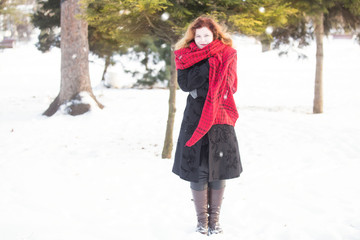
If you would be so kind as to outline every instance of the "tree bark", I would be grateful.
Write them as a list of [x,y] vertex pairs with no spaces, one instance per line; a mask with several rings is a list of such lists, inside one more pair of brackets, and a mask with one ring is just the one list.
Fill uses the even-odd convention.
[[315,30],[316,44],[317,48],[316,53],[316,64],[315,83],[314,96],[313,109],[313,113],[315,114],[319,113],[323,113],[323,42],[324,30],[323,17],[323,13],[320,14],[314,18]]
[[162,154],[162,158],[165,159],[170,159],[173,148],[173,132],[174,124],[176,109],[176,100],[177,78],[177,73],[175,63],[175,57],[173,51],[171,51],[171,77],[169,83],[169,89],[170,93],[169,96],[169,108],[167,124],[166,131],[165,139]]
[[[103,107],[96,99],[92,91],[90,80],[88,56],[89,52],[88,37],[88,26],[87,22],[79,17],[82,12],[80,5],[80,0],[62,0],[61,4],[61,80],[60,93],[49,107],[43,114],[47,116],[52,116],[62,104],[71,102],[71,101],[76,99],[78,101],[72,101],[77,105],[81,104],[81,92],[87,92],[94,100],[101,109]],[[69,103],[68,114],[75,115],[81,114],[90,110],[90,104],[84,104],[74,107]]]

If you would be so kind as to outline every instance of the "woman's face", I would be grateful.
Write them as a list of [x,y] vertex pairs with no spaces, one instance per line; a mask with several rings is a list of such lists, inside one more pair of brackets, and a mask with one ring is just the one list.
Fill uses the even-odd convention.
[[213,33],[207,27],[204,27],[196,29],[195,33],[195,37],[194,39],[196,44],[200,49],[204,47],[213,41]]

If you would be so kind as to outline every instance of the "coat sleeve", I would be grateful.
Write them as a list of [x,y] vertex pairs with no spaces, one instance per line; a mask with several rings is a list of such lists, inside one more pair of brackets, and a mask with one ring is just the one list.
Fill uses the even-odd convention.
[[183,91],[188,92],[192,91],[201,87],[205,84],[209,77],[209,63],[207,59],[196,64],[189,68],[181,70],[180,68],[178,71],[178,82],[179,86]]

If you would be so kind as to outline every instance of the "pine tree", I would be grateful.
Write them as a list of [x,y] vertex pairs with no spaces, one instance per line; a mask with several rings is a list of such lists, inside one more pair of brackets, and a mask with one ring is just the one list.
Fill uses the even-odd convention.
[[291,7],[289,3],[285,3],[281,1],[275,0],[248,0],[243,2],[238,8],[234,9],[230,16],[228,20],[230,26],[236,31],[248,36],[253,36],[261,42],[263,47],[263,51],[270,50],[270,45],[273,40],[271,33],[274,28],[285,26],[288,24],[288,19],[293,15],[297,14],[298,10],[292,7]]
[[118,55],[127,54],[129,46],[126,42],[126,39],[121,38],[113,38],[105,32],[99,32],[96,28],[89,26],[89,34],[88,38],[89,42],[89,49],[91,53],[97,56],[105,61],[104,68],[101,80],[102,84],[108,88],[113,87],[105,82],[105,76],[107,72],[109,66],[113,65],[117,62],[114,61],[114,56],[118,54]]
[[[146,35],[152,35],[162,40],[173,48],[175,44],[180,37],[189,22],[190,22],[196,17],[210,11],[210,1],[189,1],[143,0],[132,1],[130,0],[118,1],[105,1],[87,0],[88,6],[95,6],[101,9],[100,13],[92,11],[92,7],[88,8],[87,19],[90,25],[94,26],[102,31],[111,33],[115,37],[128,36],[129,39],[138,39]],[[171,58],[170,68],[171,76],[169,80],[169,109],[165,140],[162,155],[163,158],[171,158],[171,154],[173,147],[173,128],[176,110],[175,105],[177,83],[177,79],[173,51],[171,51]]]
[[[152,88],[154,84],[170,79],[170,46],[161,39],[155,38],[150,35],[145,35],[141,40],[132,47],[129,53],[132,57],[132,60],[138,60],[143,65],[144,69],[140,70],[129,70],[125,69],[125,72],[130,73],[138,80],[134,85],[134,87],[143,87]],[[166,64],[160,70],[158,66],[164,63]]]
[[[265,24],[281,22],[283,18],[273,16],[291,14],[291,12],[287,13],[283,13],[274,9],[272,14],[264,18],[255,19],[255,16],[248,17],[251,5],[260,1],[250,0],[250,5],[247,1],[231,0],[158,0],[126,0],[120,1],[110,0],[106,1],[86,0],[90,7],[88,8],[87,17],[90,26],[93,26],[101,31],[106,32],[112,35],[116,38],[125,36],[129,39],[138,39],[146,35],[150,35],[162,40],[173,49],[175,44],[185,31],[188,24],[194,20],[197,16],[208,14],[215,16],[220,23],[228,23],[232,30],[236,30],[243,29],[244,34],[258,24],[265,26]],[[173,147],[173,127],[175,116],[175,104],[177,83],[176,70],[174,60],[173,51],[171,51],[171,64],[170,62],[171,76],[169,82],[169,88],[170,92],[169,101],[169,112],[165,138],[162,156],[164,158],[171,158],[171,154]],[[259,36],[265,32],[265,28],[260,28],[253,31],[254,35]],[[242,23],[253,24],[245,29]],[[277,1],[267,0],[269,6]],[[94,6],[101,11],[93,11]],[[268,23],[263,23],[264,19],[267,19]]]
[[293,7],[299,10],[299,14],[294,16],[289,22],[291,23],[285,27],[280,27],[273,32],[277,46],[284,44],[289,44],[289,38],[294,39],[299,41],[299,46],[304,46],[308,45],[315,35],[316,45],[316,61],[315,84],[314,94],[313,113],[323,113],[323,58],[324,54],[323,47],[323,36],[329,34],[331,29],[343,29],[347,31],[356,31],[360,26],[360,0],[336,0],[332,1],[320,0],[287,0],[286,2],[290,4]]
[[89,103],[84,102],[83,98],[86,98],[88,94],[97,104],[101,108],[103,107],[96,99],[92,91],[89,74],[89,67],[88,56],[89,52],[88,41],[88,26],[87,22],[77,17],[83,11],[81,10],[79,0],[67,0],[61,2],[61,86],[59,94],[44,113],[47,116],[51,116],[56,113],[60,106],[64,104],[68,113],[72,115],[77,115],[82,114],[90,110],[91,107]]
[[[47,0],[49,1],[38,0],[38,6],[36,12],[32,16],[32,22],[36,27],[40,29],[40,33],[38,37],[38,41],[36,45],[39,51],[45,52],[49,51],[53,47],[60,47],[60,37],[61,33],[60,28],[60,21],[61,15],[60,4],[58,0]],[[114,38],[105,32],[100,32],[95,28],[90,26],[88,29],[88,39],[90,52],[99,57],[105,60],[104,69],[101,80],[105,86],[105,75],[109,66],[114,64],[113,57],[117,54],[123,54],[127,52],[127,39],[123,38]],[[91,9],[95,12],[99,9]]]
[[38,43],[36,43],[36,47],[43,52],[49,51],[53,47],[60,47],[60,14],[61,16],[60,2],[57,0],[47,0],[49,1],[38,0],[37,3],[38,5],[37,10],[32,16],[32,22],[34,26],[40,29],[40,33],[38,37]]

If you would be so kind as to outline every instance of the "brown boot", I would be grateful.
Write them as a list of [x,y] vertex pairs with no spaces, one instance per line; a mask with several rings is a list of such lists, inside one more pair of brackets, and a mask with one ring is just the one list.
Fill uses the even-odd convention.
[[208,191],[207,189],[202,191],[196,191],[192,189],[193,200],[195,205],[195,208],[197,216],[198,223],[197,226],[196,231],[201,233],[202,234],[208,234]]
[[209,190],[209,235],[214,234],[218,234],[223,232],[222,228],[220,227],[219,220],[220,211],[223,198],[224,190],[226,188],[223,188],[218,190],[212,189]]

